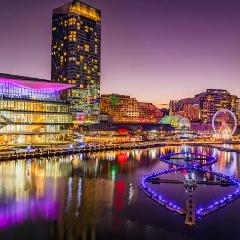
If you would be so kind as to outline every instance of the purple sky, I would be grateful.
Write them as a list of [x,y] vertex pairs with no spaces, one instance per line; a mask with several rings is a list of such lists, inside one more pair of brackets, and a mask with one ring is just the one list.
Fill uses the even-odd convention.
[[[101,93],[113,93],[128,94],[136,97],[140,100],[158,103],[165,103],[172,99],[178,99],[191,96],[208,88],[223,88],[228,90],[232,93],[238,95],[240,90],[240,0],[234,0],[93,0],[85,1],[101,9],[103,18],[102,27],[102,66]],[[50,79],[51,21],[52,9],[67,1],[61,0],[11,0],[9,1],[1,1],[0,27],[1,31],[0,40],[0,72],[31,76]]]

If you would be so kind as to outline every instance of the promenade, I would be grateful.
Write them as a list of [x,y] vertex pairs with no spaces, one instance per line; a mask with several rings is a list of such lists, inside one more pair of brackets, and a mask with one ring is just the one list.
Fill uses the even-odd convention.
[[[44,157],[58,155],[65,155],[83,153],[94,152],[115,150],[134,149],[140,149],[156,147],[175,146],[189,145],[192,146],[205,146],[218,149],[221,151],[240,152],[240,149],[230,148],[221,146],[224,144],[223,142],[209,141],[208,142],[204,141],[189,141],[179,142],[173,141],[169,142],[157,141],[152,141],[150,142],[141,142],[127,143],[102,145],[88,146],[80,147],[72,145],[64,146],[47,147],[28,149],[24,149],[18,150],[17,148],[6,150],[0,151],[0,161],[14,160],[19,159],[26,159],[40,157]],[[232,142],[229,144],[240,144],[240,142]]]

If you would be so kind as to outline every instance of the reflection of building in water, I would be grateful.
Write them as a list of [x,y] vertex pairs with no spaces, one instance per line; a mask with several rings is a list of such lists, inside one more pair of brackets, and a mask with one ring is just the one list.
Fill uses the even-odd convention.
[[41,177],[49,177],[54,178],[68,176],[70,175],[72,171],[72,167],[71,162],[72,159],[69,156],[64,159],[62,158],[58,159],[56,158],[46,159],[43,161],[39,161],[33,160],[31,164],[31,168],[30,169],[31,175]]
[[9,199],[13,198],[17,200],[21,200],[28,199],[30,194],[31,188],[31,184],[33,180],[32,178],[27,175],[28,169],[28,167],[25,161],[10,161],[8,162],[2,162],[0,165],[0,192],[7,196]]
[[[127,166],[131,169],[136,169],[133,163],[138,161],[130,161],[128,164],[128,153],[120,152],[115,155],[119,156],[114,164],[110,161],[98,160],[98,158],[82,161],[80,154],[73,157],[44,159],[12,162],[5,162],[0,165],[0,195],[4,194],[4,198],[13,200],[7,203],[4,209],[0,209],[0,221],[2,216],[14,225],[19,224],[32,219],[58,220],[58,224],[53,225],[60,231],[60,239],[72,238],[68,234],[72,233],[78,236],[87,235],[90,228],[95,229],[98,222],[102,221],[109,226],[112,223],[111,218],[111,210],[115,205],[115,209],[120,210],[128,196],[128,185],[123,181],[124,187],[123,189],[121,181],[113,181],[113,171],[116,178],[118,171],[127,171]],[[81,170],[85,177],[79,177],[79,172],[75,172],[72,176],[72,165],[71,160],[75,161],[78,155]],[[106,176],[105,179],[95,178],[95,176]],[[109,209],[109,216],[106,212],[105,209]],[[13,219],[23,219],[17,222]],[[126,161],[120,162],[126,157]],[[64,177],[68,176],[68,182]],[[93,176],[89,179],[87,175]],[[57,211],[60,209],[64,209],[64,211]],[[122,196],[124,189],[124,198]],[[22,216],[19,215],[21,211]]]
[[96,239],[96,229],[100,224],[104,228],[116,227],[120,220],[114,215],[113,217],[112,211],[120,212],[123,211],[124,207],[127,203],[132,201],[134,192],[131,185],[124,179],[118,179],[115,181],[109,179],[70,177],[67,183],[67,190],[65,194],[60,197],[65,200],[60,203],[64,204],[60,207],[65,209],[65,212],[59,217],[58,224],[58,228],[60,232],[60,239]]
[[24,161],[18,161],[16,162],[4,162],[0,164],[0,195],[4,198],[2,199],[7,199],[7,203],[2,200],[2,208],[0,205],[0,229],[4,229],[8,228],[12,226],[19,225],[27,221],[40,219],[49,220],[53,220],[57,218],[58,210],[59,209],[57,193],[60,187],[54,181],[50,181],[46,178],[36,176],[29,174],[29,164],[31,169],[31,164]]
[[[90,231],[94,235],[97,224],[101,222],[110,227],[116,219],[112,220],[112,210],[118,211],[122,211],[126,203],[130,203],[135,198],[135,194],[133,186],[128,184],[125,180],[119,178],[121,174],[127,174],[137,170],[140,163],[137,158],[141,159],[143,151],[137,150],[135,151],[123,151],[109,152],[104,154],[100,153],[62,157],[54,157],[47,159],[43,158],[24,161],[20,161],[4,162],[0,164],[0,195],[5,199],[11,199],[4,205],[4,209],[0,207],[0,217],[5,219],[10,223],[3,225],[0,224],[0,228],[7,228],[10,226],[20,225],[26,221],[34,219],[38,220],[42,219],[46,221],[49,220],[53,223],[53,228],[55,233],[60,231],[59,239],[69,239],[73,236],[80,236],[87,235]],[[109,209],[109,214],[105,211]],[[59,220],[54,223],[53,220]],[[65,209],[60,211],[58,209]]]
[[96,229],[97,224],[101,222],[107,225],[111,225],[111,211],[113,204],[114,186],[114,182],[110,180],[102,179],[97,179],[73,177],[74,178],[69,178],[67,185],[68,190],[66,192],[61,198],[66,200],[61,202],[62,206],[61,207],[66,209],[65,213],[61,215],[58,222],[59,226],[60,235],[60,239],[76,239],[82,237],[86,234],[86,235],[93,230]]
[[228,152],[218,151],[216,155],[218,159],[218,163],[212,166],[214,171],[219,172],[217,171],[223,172],[224,170],[227,174],[228,175],[234,176],[239,176],[239,171],[240,167],[237,160],[238,158],[238,154],[235,152]]
[[[142,150],[113,151],[73,155],[75,156],[54,157],[47,159],[43,158],[25,161],[20,161],[4,162],[0,164],[0,196],[4,199],[9,199],[4,203],[4,209],[0,207],[0,221],[3,217],[14,225],[19,224],[32,219],[39,220],[50,221],[52,230],[58,239],[87,239],[96,237],[96,231],[97,227],[101,226],[103,230],[115,227],[122,223],[121,213],[125,211],[126,205],[134,202],[137,197],[138,191],[135,191],[135,184],[129,183],[130,175],[137,171],[145,171],[146,167],[151,167],[159,161],[159,155],[173,151],[178,151],[184,148],[180,147],[164,147]],[[209,151],[207,148],[201,148],[202,152]],[[21,216],[22,221],[14,221]],[[205,176],[206,179],[211,178],[206,173]],[[192,152],[197,148],[191,148]]]

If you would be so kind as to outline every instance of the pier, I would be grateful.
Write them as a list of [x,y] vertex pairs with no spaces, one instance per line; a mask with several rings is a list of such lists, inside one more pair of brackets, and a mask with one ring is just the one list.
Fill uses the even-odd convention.
[[[162,184],[160,183],[165,184],[163,183],[170,184],[184,184],[184,181],[176,180],[166,179],[154,178],[150,180],[147,181],[153,184]],[[196,184],[205,185],[219,185],[224,187],[227,186],[234,185],[231,183],[226,181],[220,180],[222,181],[196,181],[195,180]]]

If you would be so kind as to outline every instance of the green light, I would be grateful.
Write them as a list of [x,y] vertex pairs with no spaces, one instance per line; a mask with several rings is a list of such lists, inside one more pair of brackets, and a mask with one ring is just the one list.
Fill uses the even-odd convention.
[[118,105],[119,103],[119,97],[118,97],[114,95],[110,96],[110,103],[112,107],[114,107]]
[[112,175],[117,173],[117,166],[113,165],[109,168],[111,169],[111,173]]

